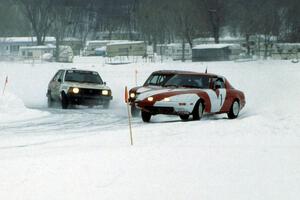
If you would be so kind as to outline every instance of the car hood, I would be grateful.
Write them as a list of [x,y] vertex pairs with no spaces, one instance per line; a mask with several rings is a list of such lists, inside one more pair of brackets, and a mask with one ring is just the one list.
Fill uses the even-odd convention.
[[137,97],[137,101],[142,101],[147,98],[151,96],[158,96],[169,97],[174,96],[180,94],[184,94],[195,93],[204,92],[205,90],[206,89],[190,88],[159,88],[161,89],[151,90],[142,93]]
[[153,90],[157,90],[162,88],[162,86],[138,86],[140,87],[135,87],[131,89],[130,88],[130,92],[134,92],[138,94],[151,91]]
[[98,84],[84,83],[67,82],[65,82],[65,83],[70,87],[86,88],[89,89],[98,89],[102,90],[104,89],[109,90],[111,89],[107,86],[102,84]]

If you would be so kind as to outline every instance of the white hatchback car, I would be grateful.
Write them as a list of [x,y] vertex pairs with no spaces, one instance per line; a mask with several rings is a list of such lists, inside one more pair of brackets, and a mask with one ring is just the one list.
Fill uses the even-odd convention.
[[71,105],[85,105],[90,106],[99,105],[103,105],[104,108],[108,108],[109,104],[112,99],[112,94],[111,90],[101,78],[97,71],[93,71],[73,69],[60,69],[54,76],[51,80],[48,86],[47,94],[48,102],[48,107],[51,107],[55,101],[61,102],[62,109],[67,109]]

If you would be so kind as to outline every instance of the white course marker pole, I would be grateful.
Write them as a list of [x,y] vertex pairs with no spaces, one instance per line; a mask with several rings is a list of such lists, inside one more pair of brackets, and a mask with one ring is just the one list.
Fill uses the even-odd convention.
[[2,97],[4,95],[6,87],[8,83],[8,76],[6,76],[6,77],[3,89],[2,93]]
[[133,137],[132,130],[131,115],[130,108],[128,98],[128,90],[126,85],[125,90],[125,101],[127,106],[128,118],[129,127],[130,137],[130,141],[132,147],[133,145]]
[[135,84],[137,87],[137,76],[138,72],[136,68],[135,70]]

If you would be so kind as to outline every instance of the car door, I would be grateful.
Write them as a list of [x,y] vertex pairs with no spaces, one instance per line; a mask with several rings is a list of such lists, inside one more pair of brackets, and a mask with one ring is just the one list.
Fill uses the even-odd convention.
[[48,85],[48,91],[50,94],[53,99],[54,97],[54,91],[56,79],[57,81],[60,73],[60,71],[59,71],[57,72],[56,73],[51,80]]
[[216,78],[211,78],[211,91],[209,95],[209,96],[211,103],[211,111],[212,113],[216,113],[220,112],[222,107],[223,107],[226,97],[227,94],[225,86],[225,82],[223,78],[221,77],[214,77]]
[[64,70],[59,70],[55,77],[53,79],[51,86],[51,92],[52,98],[57,99],[59,99],[60,95],[60,87],[63,81]]

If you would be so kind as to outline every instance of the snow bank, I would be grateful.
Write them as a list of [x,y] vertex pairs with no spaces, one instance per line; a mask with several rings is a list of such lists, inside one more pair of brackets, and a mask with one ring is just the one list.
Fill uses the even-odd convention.
[[44,112],[26,108],[22,100],[15,95],[11,93],[4,93],[6,94],[0,96],[0,123],[3,122],[10,122],[28,120],[30,119],[42,117],[48,114],[47,112]]

